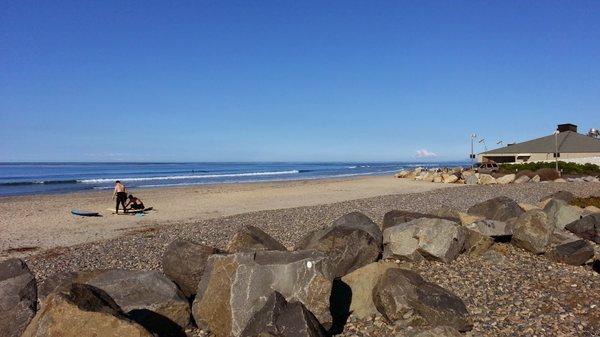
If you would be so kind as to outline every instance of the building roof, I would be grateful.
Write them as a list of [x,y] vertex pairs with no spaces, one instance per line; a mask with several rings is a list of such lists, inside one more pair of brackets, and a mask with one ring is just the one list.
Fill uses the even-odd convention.
[[[566,131],[558,133],[558,153],[600,153],[600,140],[589,136],[584,135],[571,131]],[[484,155],[499,154],[538,153],[555,153],[555,136],[552,135],[547,136],[524,142],[480,153]]]

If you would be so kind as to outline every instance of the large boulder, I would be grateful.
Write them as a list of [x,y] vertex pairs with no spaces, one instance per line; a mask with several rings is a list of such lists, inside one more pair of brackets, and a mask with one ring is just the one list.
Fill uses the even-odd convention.
[[197,323],[208,328],[217,336],[227,337],[232,336],[240,336],[254,316],[265,304],[269,295],[274,291],[281,293],[287,301],[298,301],[305,305],[323,324],[332,324],[332,317],[329,308],[329,298],[332,288],[332,279],[330,261],[324,253],[312,250],[291,252],[275,251],[261,251],[253,253],[240,253],[228,255],[214,255],[210,257],[203,277],[198,287],[196,298],[193,304],[193,315]]
[[21,337],[47,337],[51,336],[70,337],[91,337],[95,336],[110,337],[150,337],[155,336],[138,324],[126,318],[123,312],[110,296],[103,291],[92,286],[79,284],[72,284],[66,288],[49,295],[45,304],[26,329]]
[[470,185],[477,185],[479,182],[479,174],[472,174],[468,176],[467,176],[465,180],[465,184]]
[[546,253],[549,258],[555,261],[567,264],[574,265],[581,265],[585,263],[594,256],[594,249],[592,245],[585,240],[577,240],[556,246]]
[[565,226],[564,228],[580,237],[600,244],[600,213],[593,213],[595,214],[588,215]]
[[229,242],[226,250],[230,253],[247,252],[273,250],[278,250],[283,251],[287,250],[286,247],[259,228],[254,226],[247,225],[238,230],[234,235]]
[[444,176],[443,182],[446,183],[454,183],[458,181],[459,179],[457,175],[453,174],[452,174],[445,177]]
[[404,223],[406,223],[416,219],[425,218],[439,218],[457,222],[461,220],[454,216],[456,214],[449,212],[451,211],[445,212],[440,210],[440,214],[428,214],[416,212],[400,210],[392,210],[385,213],[382,224],[382,230]]
[[242,337],[270,336],[285,337],[324,337],[328,334],[312,313],[300,302],[293,302],[289,303],[285,300],[284,296],[277,292],[273,292],[267,297],[265,305],[253,315],[245,329],[241,334]]
[[531,178],[530,178],[526,175],[521,175],[514,180],[514,184],[521,184],[529,182]]
[[373,290],[373,299],[376,307],[386,319],[393,321],[401,319],[406,314],[415,312],[421,316],[433,326],[444,325],[453,327],[460,331],[469,331],[473,327],[466,306],[460,298],[451,292],[435,284],[426,281],[415,272],[403,269],[396,268],[387,270],[381,277]]
[[547,214],[550,225],[551,224],[558,229],[562,229],[568,224],[579,219],[583,213],[582,209],[575,206],[568,205],[565,201],[558,199],[550,199],[546,204],[543,211]]
[[151,312],[162,316],[179,326],[183,328],[189,324],[190,320],[190,307],[188,301],[174,283],[161,273],[157,271],[108,270],[89,279],[86,283],[104,291],[113,298],[123,311],[133,316],[140,315],[145,315]]
[[306,235],[296,246],[296,250],[317,250],[326,254],[332,261],[334,277],[339,277],[343,276],[361,267],[377,260],[381,254],[382,238],[381,230],[371,219],[359,212],[354,212],[345,215],[334,221],[331,225],[324,229],[314,231]]
[[546,214],[540,210],[532,210],[524,213],[514,220],[515,225],[511,242],[515,245],[536,254],[543,254],[550,242],[554,228],[548,221]]
[[492,237],[497,239],[510,238],[513,234],[513,224],[508,222],[493,220],[488,220],[486,219],[478,221],[465,225],[465,227],[478,232],[486,236]]
[[396,258],[408,260],[418,260],[424,257],[428,259],[437,260],[444,262],[449,262],[453,260],[462,252],[466,236],[466,229],[455,222],[443,219],[421,218],[415,220],[388,228],[383,232],[384,242],[384,258]]
[[490,185],[497,184],[497,183],[496,179],[492,176],[488,174],[479,174],[479,184],[484,185]]
[[13,258],[0,262],[0,336],[11,337],[19,337],[36,313],[37,299],[37,290],[35,278],[33,274],[24,262],[20,259]]
[[343,276],[341,280],[350,287],[352,295],[351,303],[349,308],[353,315],[359,318],[367,318],[378,313],[373,302],[372,296],[373,288],[383,273],[391,268],[396,268],[399,266],[395,262],[387,261],[381,261],[375,262],[360,268],[347,275]]
[[468,209],[469,214],[481,216],[488,219],[501,221],[505,221],[519,216],[525,212],[514,200],[504,196],[500,196],[475,205]]
[[163,273],[178,285],[186,297],[193,297],[195,294],[207,261],[209,256],[218,253],[218,249],[205,245],[196,243],[188,240],[178,239],[168,245],[163,255],[162,262]]
[[514,174],[507,174],[505,175],[500,177],[496,179],[496,181],[497,183],[502,185],[509,184],[514,182],[516,178],[516,175]]

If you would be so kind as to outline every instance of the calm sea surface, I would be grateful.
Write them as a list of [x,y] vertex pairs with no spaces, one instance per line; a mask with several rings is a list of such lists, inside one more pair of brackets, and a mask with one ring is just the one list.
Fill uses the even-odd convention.
[[128,187],[147,188],[206,184],[315,179],[369,175],[381,175],[390,174],[404,168],[420,167],[459,166],[468,164],[463,162],[424,163],[420,162],[354,163],[293,163],[288,163],[0,163],[0,196],[64,193],[98,189],[113,189],[115,179],[120,180]]

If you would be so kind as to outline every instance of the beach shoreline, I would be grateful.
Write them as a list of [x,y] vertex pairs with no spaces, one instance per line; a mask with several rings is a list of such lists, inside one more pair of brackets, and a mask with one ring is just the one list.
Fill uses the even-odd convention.
[[[0,257],[31,255],[49,249],[114,238],[142,228],[190,223],[202,220],[258,211],[320,205],[379,196],[429,191],[435,189],[456,187],[455,185],[437,184],[399,179],[387,176],[361,176],[340,178],[217,184],[171,187],[130,189],[131,193],[141,198],[146,205],[155,208],[144,216],[116,215],[110,211],[115,207],[111,190],[76,192],[65,194],[50,194],[0,197],[0,230],[3,234],[0,243]],[[78,217],[70,214],[71,209],[79,209],[99,212],[101,217]]]

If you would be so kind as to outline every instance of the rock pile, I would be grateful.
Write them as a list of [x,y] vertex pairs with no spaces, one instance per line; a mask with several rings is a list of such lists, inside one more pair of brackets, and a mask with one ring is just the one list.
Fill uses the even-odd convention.
[[[451,184],[452,183],[458,184],[477,185],[492,185],[521,184],[531,182],[539,182],[543,179],[539,175],[535,175],[531,177],[526,175],[506,174],[502,175],[496,174],[493,175],[484,173],[479,173],[469,169],[465,169],[461,167],[451,168],[432,168],[426,169],[419,167],[412,170],[403,170],[395,174],[395,178],[402,178],[420,181]],[[591,176],[585,176],[587,177],[569,178],[565,179],[559,178],[552,180],[555,182],[600,182],[600,178]]]
[[411,336],[459,336],[473,328],[473,320],[463,300],[451,291],[422,277],[415,266],[422,263],[449,265],[462,254],[476,255],[502,265],[504,258],[497,250],[510,244],[556,262],[598,270],[600,266],[594,250],[598,250],[600,213],[577,213],[581,210],[564,202],[568,195],[556,194],[536,204],[523,207],[508,197],[497,197],[472,206],[466,213],[446,208],[427,214],[394,210],[387,213],[381,227],[362,213],[352,212],[337,219],[324,228],[308,233],[290,251],[258,227],[243,227],[232,238],[225,252],[192,241],[175,240],[166,248],[163,258],[163,271],[98,270],[60,274],[46,280],[38,293],[34,277],[22,260],[14,259],[0,263],[0,335],[5,336],[136,336],[183,337],[191,327],[218,337],[329,336],[343,331],[350,317],[366,318],[380,317],[378,322],[395,326]]

